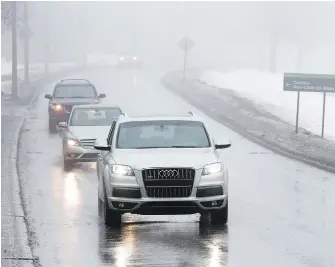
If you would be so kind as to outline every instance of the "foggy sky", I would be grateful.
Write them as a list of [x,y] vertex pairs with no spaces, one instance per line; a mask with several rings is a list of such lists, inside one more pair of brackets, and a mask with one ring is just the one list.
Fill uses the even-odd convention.
[[[43,57],[42,52],[45,43],[49,43],[53,59],[63,60],[80,57],[84,53],[104,52],[111,53],[122,53],[126,51],[134,51],[144,57],[151,58],[163,64],[179,64],[182,57],[182,52],[177,45],[180,38],[186,34],[193,39],[196,45],[190,54],[190,64],[197,66],[208,66],[220,68],[239,67],[253,67],[263,69],[268,68],[269,52],[274,38],[279,42],[278,59],[279,68],[294,68],[294,59],[297,49],[303,51],[306,58],[325,46],[333,46],[335,42],[334,26],[335,22],[335,2],[329,2],[219,2],[97,2],[29,2],[29,23],[34,35],[31,41],[32,60],[40,61]],[[3,54],[7,54],[10,40],[8,32],[2,40]],[[319,57],[327,57],[320,54]]]

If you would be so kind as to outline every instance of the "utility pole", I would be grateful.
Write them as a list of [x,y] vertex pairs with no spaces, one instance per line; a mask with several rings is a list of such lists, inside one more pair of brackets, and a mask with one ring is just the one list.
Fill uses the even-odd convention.
[[49,70],[50,52],[50,28],[49,17],[47,16],[52,16],[52,12],[50,15],[49,9],[50,11],[49,6],[53,4],[52,2],[47,2],[46,0],[43,6],[44,12],[43,19],[44,17],[44,44],[43,48],[44,54],[44,74],[47,75],[49,74]]
[[18,95],[17,80],[18,82],[17,71],[17,17],[16,2],[14,1],[12,2],[11,3],[12,15],[12,19],[11,23],[12,27],[12,97],[13,99],[17,99]]
[[29,83],[29,36],[30,38],[29,34],[28,15],[28,2],[25,1],[23,4],[24,4],[24,26],[23,30],[24,48],[24,77],[25,83]]

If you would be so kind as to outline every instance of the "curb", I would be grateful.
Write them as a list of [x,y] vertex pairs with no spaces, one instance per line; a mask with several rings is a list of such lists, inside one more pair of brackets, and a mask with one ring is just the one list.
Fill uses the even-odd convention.
[[13,171],[12,190],[13,204],[14,210],[14,214],[23,218],[24,222],[23,224],[15,222],[15,235],[19,234],[20,238],[18,240],[18,247],[21,251],[25,251],[29,250],[29,257],[26,258],[32,261],[33,266],[41,266],[38,257],[34,256],[34,249],[30,243],[29,232],[29,223],[27,219],[28,214],[25,208],[25,204],[23,190],[23,186],[20,179],[19,168],[18,162],[20,137],[22,132],[28,111],[33,105],[36,100],[39,96],[41,92],[41,86],[48,83],[58,79],[58,77],[61,77],[84,70],[86,68],[69,68],[71,69],[62,70],[43,77],[31,83],[31,85],[36,87],[27,105],[23,105],[25,110],[18,123],[18,126],[14,133],[14,138],[13,149],[11,153],[11,167]]

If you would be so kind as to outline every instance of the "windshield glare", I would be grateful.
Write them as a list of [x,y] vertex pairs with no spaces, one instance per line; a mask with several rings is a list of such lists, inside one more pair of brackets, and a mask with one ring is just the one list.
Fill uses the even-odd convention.
[[135,122],[125,122],[120,125],[117,140],[116,147],[122,149],[164,148],[171,148],[175,147],[180,148],[186,147],[193,148],[201,148],[210,147],[210,144],[208,136],[203,124],[201,122],[193,121],[137,121]]
[[112,125],[112,124],[121,113],[122,112],[118,109],[114,108],[114,109],[110,108],[98,109],[82,109],[82,108],[74,111],[72,117],[71,116],[70,126],[108,126]]
[[53,97],[56,98],[94,98],[98,96],[94,87],[90,85],[62,85],[56,87],[54,93]]

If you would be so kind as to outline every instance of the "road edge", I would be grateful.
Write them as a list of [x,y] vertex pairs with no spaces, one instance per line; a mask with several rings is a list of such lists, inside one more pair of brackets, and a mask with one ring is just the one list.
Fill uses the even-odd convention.
[[167,78],[172,73],[166,73],[161,79],[161,83],[170,91],[183,99],[187,102],[203,111],[207,115],[216,121],[224,125],[235,132],[246,138],[250,141],[266,148],[282,156],[295,160],[331,173],[335,173],[335,166],[329,165],[308,155],[301,153],[297,151],[293,152],[288,149],[279,146],[275,142],[271,142],[263,139],[259,136],[255,134],[249,132],[237,123],[233,124],[229,122],[229,119],[221,119],[216,116],[211,112],[207,110],[202,106],[193,101],[181,90],[174,83],[169,82]]
[[20,142],[21,136],[26,120],[29,109],[32,107],[42,91],[40,88],[47,84],[62,77],[78,72],[84,69],[83,67],[75,67],[54,72],[47,76],[43,76],[42,78],[32,82],[32,85],[37,87],[34,91],[31,96],[31,98],[26,106],[24,106],[25,110],[19,121],[16,129],[13,134],[14,136],[14,140],[13,147],[11,155],[11,167],[13,171],[12,192],[13,202],[18,205],[13,205],[14,210],[14,214],[23,218],[23,223],[15,223],[15,235],[18,235],[23,238],[17,239],[18,244],[17,244],[20,250],[29,250],[30,255],[27,258],[27,260],[32,261],[32,265],[36,267],[40,267],[42,265],[39,262],[39,257],[34,255],[34,249],[33,244],[31,241],[31,227],[28,220],[28,214],[24,198],[24,192],[23,185],[20,178],[19,165],[19,158]]

